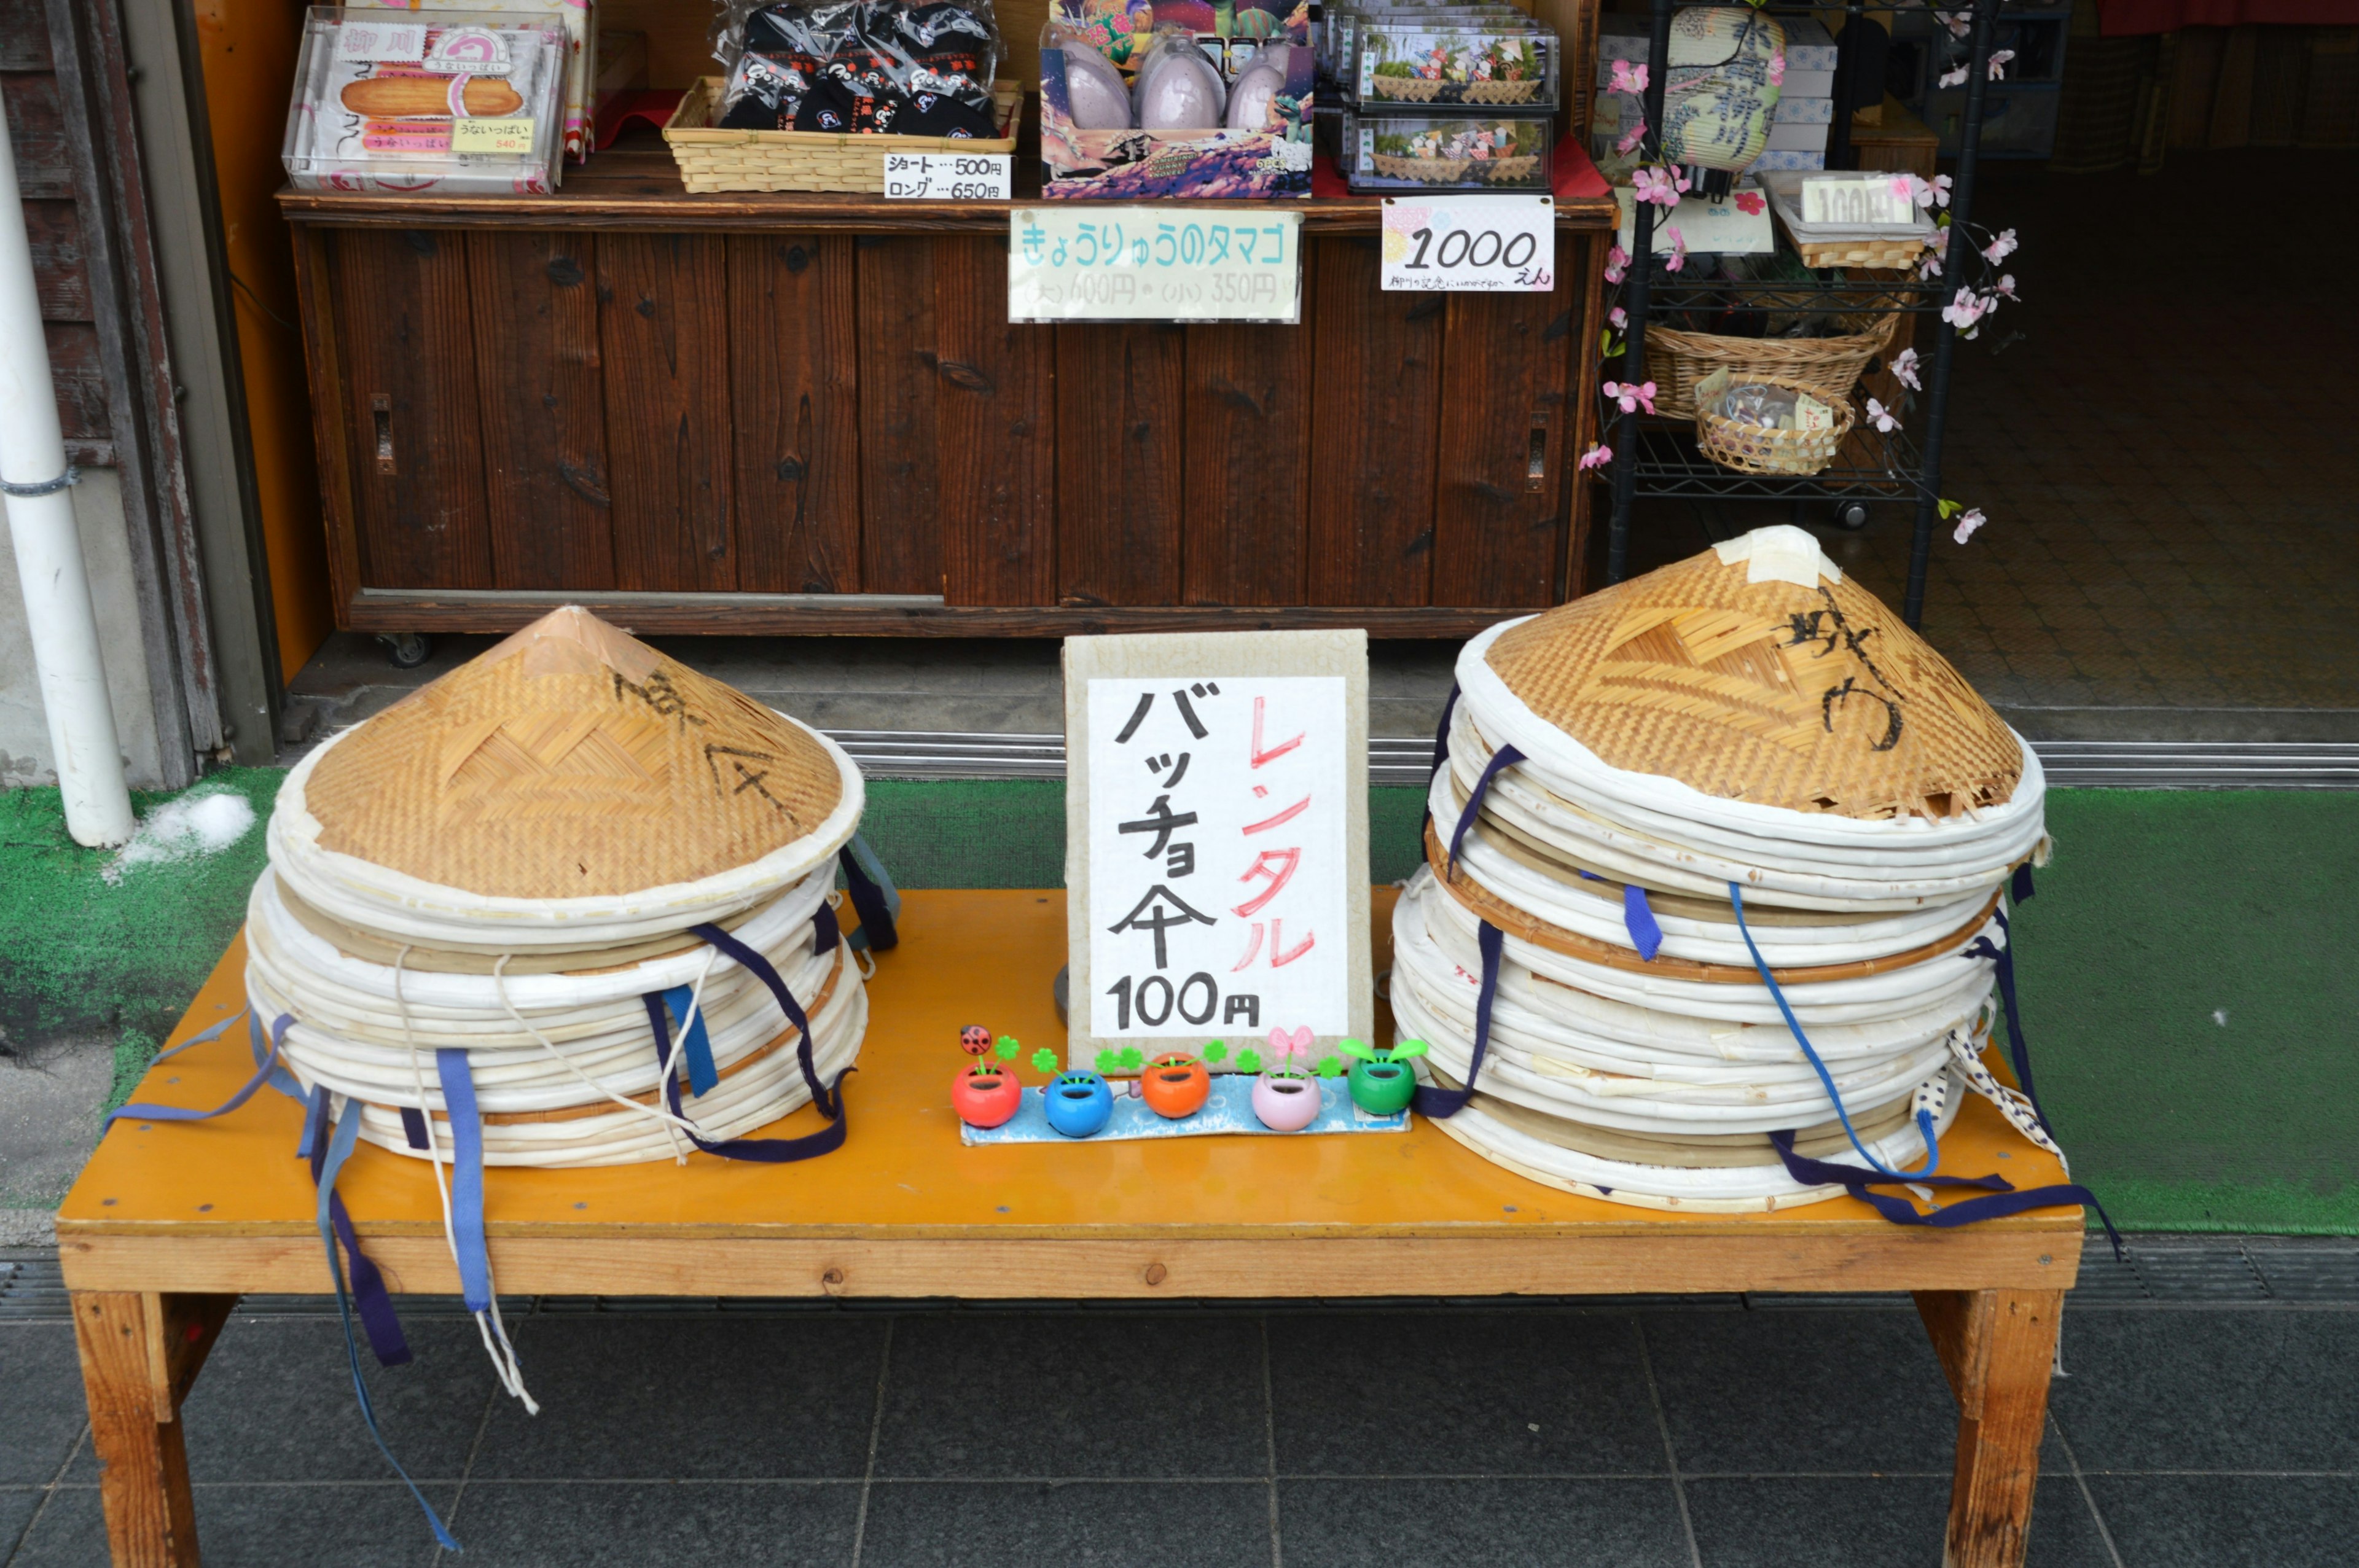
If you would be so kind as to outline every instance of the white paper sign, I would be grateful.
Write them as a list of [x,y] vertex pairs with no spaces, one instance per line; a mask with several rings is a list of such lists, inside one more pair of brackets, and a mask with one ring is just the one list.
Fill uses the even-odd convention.
[[1266,1056],[1270,1030],[1309,1028],[1325,1052],[1346,1034],[1365,1039],[1374,1019],[1367,936],[1364,633],[1252,633],[1069,639],[1066,647],[1069,777],[1068,881],[1071,902],[1071,1060],[1104,1070],[1100,1052],[1194,1050],[1217,1038],[1231,1047],[1223,1067],[1249,1047]]
[[886,199],[949,200],[1008,200],[1012,195],[1012,157],[1006,154],[888,154],[884,155],[885,192]]
[[1482,196],[1387,198],[1384,201],[1382,287],[1386,291],[1550,291],[1555,286],[1555,208],[1549,196]]
[[1012,210],[1009,278],[1009,321],[1082,320],[1299,320],[1300,287],[1299,212],[1244,209],[1221,210],[1076,202]]
[[1814,177],[1801,182],[1802,220],[1806,224],[1839,226],[1912,225],[1916,220],[1916,208],[1902,181],[1891,175]]

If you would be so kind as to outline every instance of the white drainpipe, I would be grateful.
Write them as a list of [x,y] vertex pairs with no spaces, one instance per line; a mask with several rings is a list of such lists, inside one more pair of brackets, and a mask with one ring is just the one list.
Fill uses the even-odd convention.
[[68,487],[74,474],[67,465],[10,137],[0,118],[0,479],[69,831],[76,842],[93,847],[119,845],[133,837],[135,826],[85,566]]

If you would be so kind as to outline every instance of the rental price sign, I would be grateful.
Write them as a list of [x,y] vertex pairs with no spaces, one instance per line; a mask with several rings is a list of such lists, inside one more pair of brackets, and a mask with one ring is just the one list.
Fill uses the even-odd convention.
[[1551,291],[1555,286],[1555,211],[1552,198],[1540,196],[1475,195],[1385,199],[1382,222],[1382,288],[1386,291]]
[[1069,203],[1012,210],[1009,258],[1009,319],[1011,322],[1069,320],[1224,320],[1299,321],[1300,300],[1299,212]]

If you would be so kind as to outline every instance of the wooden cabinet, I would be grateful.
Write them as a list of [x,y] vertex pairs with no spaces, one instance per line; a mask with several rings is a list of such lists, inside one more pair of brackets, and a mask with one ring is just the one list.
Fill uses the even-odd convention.
[[1006,319],[1006,208],[910,207],[853,196],[689,197],[646,155],[606,155],[551,200],[286,194],[294,219],[339,624],[376,631],[506,630],[563,599],[598,605],[641,631],[972,633],[1352,623],[1391,635],[1455,635],[1569,593],[1582,518],[1571,469],[1593,408],[1594,228],[1561,227],[1553,295],[1421,296],[1381,292],[1373,203],[1307,203],[1301,325],[1010,325]]

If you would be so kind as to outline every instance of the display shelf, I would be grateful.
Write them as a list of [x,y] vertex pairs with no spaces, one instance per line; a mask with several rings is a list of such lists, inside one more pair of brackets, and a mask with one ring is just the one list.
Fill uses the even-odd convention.
[[1915,497],[1921,478],[1919,453],[1904,433],[1854,432],[1831,467],[1815,475],[1793,476],[1746,473],[1725,468],[1700,452],[1690,426],[1642,419],[1638,427],[1635,465],[1635,494],[1643,497],[1811,500],[1898,500]]

